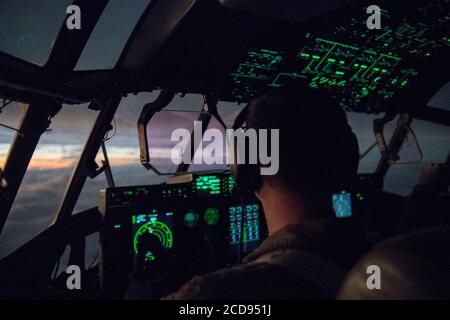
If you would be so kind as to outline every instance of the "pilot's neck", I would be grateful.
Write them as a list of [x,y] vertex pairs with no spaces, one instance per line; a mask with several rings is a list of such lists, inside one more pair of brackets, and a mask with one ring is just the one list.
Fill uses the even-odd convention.
[[296,192],[288,189],[283,186],[276,183],[263,183],[263,185],[257,194],[263,206],[269,233],[272,234],[290,225],[296,225],[301,224],[312,219],[301,196]]

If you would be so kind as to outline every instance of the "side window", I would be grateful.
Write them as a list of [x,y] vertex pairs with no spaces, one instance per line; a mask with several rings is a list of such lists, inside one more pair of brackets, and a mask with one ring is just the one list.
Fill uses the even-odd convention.
[[376,141],[373,131],[373,121],[381,116],[370,115],[357,113],[348,113],[347,115],[349,123],[358,140],[360,154],[368,153],[360,160],[358,171],[358,173],[371,173],[375,172],[376,168],[381,157],[381,154],[377,146],[370,149]]
[[436,93],[428,102],[427,105],[431,107],[437,108],[445,110],[450,110],[450,81],[449,81],[438,91]]
[[[77,106],[64,106],[60,112],[55,116],[48,132],[42,135],[19,190],[4,229],[0,236],[0,257],[7,255],[46,229],[49,225],[58,207],[63,196],[72,171],[94,122],[97,112],[90,110],[85,104]],[[6,114],[5,110],[0,119]]]
[[16,130],[20,124],[21,118],[24,112],[25,106],[19,103],[13,102],[3,108],[0,107],[0,168],[3,168],[8,153],[11,145],[16,134],[15,128]]
[[394,193],[402,195],[407,195],[411,193],[415,185],[417,185],[420,181],[420,175],[422,168],[433,163],[437,163],[444,162],[446,159],[450,150],[450,128],[443,126],[419,120],[413,120],[411,127],[416,135],[423,154],[423,158],[421,162],[416,164],[396,165],[392,165],[385,178],[385,190]]

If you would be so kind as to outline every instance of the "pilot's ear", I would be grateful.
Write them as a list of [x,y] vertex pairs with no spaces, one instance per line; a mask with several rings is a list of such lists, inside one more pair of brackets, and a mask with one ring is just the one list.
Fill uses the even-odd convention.
[[260,202],[261,200],[263,191],[263,187],[264,188],[266,183],[265,182],[263,178],[262,181],[262,182],[260,186],[257,190],[254,191],[255,195]]
[[262,199],[264,196],[268,191],[268,189],[271,189],[273,185],[272,185],[274,181],[274,176],[265,176],[261,179],[261,183],[258,189],[254,191],[255,195],[259,201],[262,201]]

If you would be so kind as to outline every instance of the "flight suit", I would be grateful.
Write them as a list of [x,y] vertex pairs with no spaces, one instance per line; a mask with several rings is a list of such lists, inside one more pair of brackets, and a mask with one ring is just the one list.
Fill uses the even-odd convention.
[[283,255],[293,250],[306,251],[337,265],[347,271],[368,251],[369,247],[366,236],[354,218],[339,219],[335,218],[327,218],[307,222],[301,225],[291,225],[271,235],[252,253],[245,258],[242,265],[217,271],[201,276],[196,276],[178,291],[167,296],[163,299],[212,299],[216,300],[229,299],[253,299],[257,300],[274,299],[334,299],[337,292],[327,292],[315,283],[296,272],[277,263],[270,263]]

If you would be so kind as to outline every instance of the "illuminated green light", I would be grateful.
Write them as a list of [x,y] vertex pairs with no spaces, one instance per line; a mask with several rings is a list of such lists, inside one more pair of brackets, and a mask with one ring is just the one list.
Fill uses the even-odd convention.
[[356,63],[355,62],[354,67],[359,67],[359,65],[360,64]]
[[342,60],[338,62],[340,63],[338,64],[344,65],[345,63],[346,62]]
[[218,223],[220,216],[218,209],[214,208],[208,208],[205,212],[204,217],[204,221],[205,221],[207,225],[214,225]]
[[313,55],[312,58],[316,60],[319,60],[321,57],[317,55]]
[[266,49],[261,49],[260,51],[264,53],[274,54],[278,54],[278,52]]
[[228,179],[228,190],[231,194],[232,189],[233,191],[234,185],[235,185],[234,180],[232,176],[229,176]]
[[335,74],[338,75],[343,75],[346,73],[342,71],[336,71]]
[[279,56],[275,57],[271,62],[270,65],[273,65],[279,63],[283,60],[283,57]]
[[352,46],[337,42],[324,39],[320,38],[318,38],[316,39],[318,43],[322,42],[327,43],[332,45],[336,45],[350,49],[354,50],[358,50],[359,48]]
[[133,194],[133,191],[125,191],[123,194],[126,196],[133,196],[134,192]]
[[113,227],[116,229],[120,229],[122,226],[119,224],[118,224]]
[[386,73],[389,72],[385,69],[382,69],[381,71],[382,73]]
[[309,58],[310,56],[310,54],[306,53],[302,53],[301,52],[300,57]]
[[320,85],[321,84],[327,83],[329,79],[326,77],[322,77],[319,81]]
[[330,59],[329,57],[328,62],[333,63],[337,62],[336,61],[335,59],[331,58]]
[[361,69],[366,69],[369,67],[366,65],[361,65]]
[[149,251],[148,251],[145,256],[145,260],[146,262],[151,261],[155,261],[156,259],[156,257]]
[[357,193],[356,195],[358,199],[359,200],[363,200],[364,198],[362,194],[361,193]]
[[243,231],[242,235],[243,241],[244,242],[248,242],[248,233],[246,228],[244,228]]
[[375,67],[375,68],[372,69],[377,72],[380,71],[380,68]]

